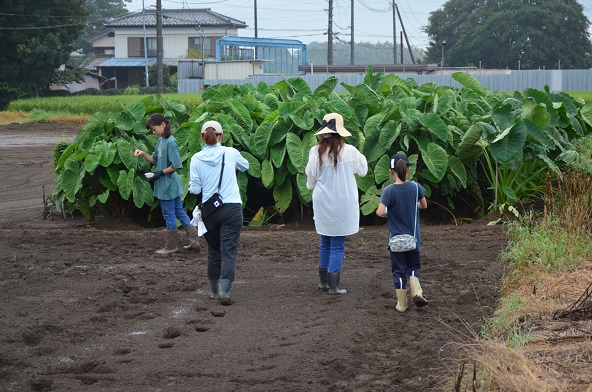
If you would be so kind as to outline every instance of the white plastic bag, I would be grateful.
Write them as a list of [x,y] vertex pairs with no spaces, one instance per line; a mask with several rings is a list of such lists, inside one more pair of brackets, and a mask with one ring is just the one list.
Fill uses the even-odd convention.
[[203,236],[207,231],[207,230],[203,221],[201,218],[201,211],[198,206],[196,206],[193,211],[193,219],[191,220],[191,224],[197,227],[198,232],[198,236]]

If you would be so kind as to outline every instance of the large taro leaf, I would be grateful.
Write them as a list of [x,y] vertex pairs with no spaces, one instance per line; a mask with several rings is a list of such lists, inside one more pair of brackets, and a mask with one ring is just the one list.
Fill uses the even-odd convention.
[[256,158],[251,154],[245,151],[240,151],[241,154],[249,163],[248,173],[253,177],[258,178],[262,177],[261,176],[261,165],[258,159]]
[[132,188],[133,195],[133,199],[134,203],[137,208],[141,208],[145,205],[151,206],[154,200],[152,188],[148,182],[144,179],[139,176],[134,176]]
[[243,204],[243,208],[246,204],[247,200],[247,195],[248,177],[246,173],[244,172],[237,172],[237,182],[239,186],[239,190]]
[[225,100],[225,104],[233,113],[237,123],[241,125],[241,127],[245,129],[246,132],[250,133],[253,127],[253,122],[249,111],[239,100],[235,99],[231,99],[226,101]]
[[316,138],[313,132],[309,132],[305,134],[302,140],[295,134],[289,131],[286,137],[286,148],[291,162],[298,172],[303,173],[307,164],[309,151],[316,143]]
[[316,88],[313,94],[314,97],[317,98],[323,97],[327,98],[334,90],[336,86],[338,79],[334,76],[330,76],[320,85]]
[[423,126],[423,127],[436,136],[443,142],[449,142],[452,138],[452,134],[446,123],[442,120],[440,116],[435,113],[419,113],[418,116],[419,121]]
[[473,124],[465,134],[462,139],[456,150],[456,155],[462,162],[467,163],[475,161],[479,158],[484,151],[483,144],[481,143],[483,130],[480,124]]
[[288,102],[283,102],[280,104],[279,111],[279,116],[285,119],[287,119],[291,117],[289,116],[296,114],[306,106],[305,102],[299,101],[286,101]]
[[271,147],[270,150],[270,156],[271,160],[276,168],[278,168],[282,167],[282,166],[286,152],[286,145],[282,143],[283,144],[277,144]]
[[313,115],[312,115],[310,111],[304,110],[306,111],[300,111],[299,113],[290,115],[290,118],[294,123],[297,127],[303,130],[309,130],[313,128],[315,119]]
[[465,87],[470,89],[476,92],[480,95],[483,96],[487,94],[487,89],[483,87],[479,81],[475,77],[464,72],[456,72],[451,75],[456,81]]
[[72,161],[65,169],[61,174],[61,182],[62,188],[68,201],[72,203],[76,201],[78,192],[81,188],[83,179],[86,173],[84,167],[81,163],[76,161]]
[[261,179],[263,184],[266,188],[270,188],[273,186],[274,180],[274,170],[272,165],[270,161],[266,159],[261,164]]
[[310,203],[312,200],[312,190],[308,189],[306,185],[307,181],[307,177],[306,175],[301,173],[297,173],[296,178],[296,182],[299,196],[303,203],[306,204]]
[[543,103],[547,108],[547,112],[551,115],[549,123],[549,127],[555,127],[559,120],[559,116],[556,109],[555,109],[552,101],[546,93],[542,91],[535,89],[530,88],[523,91],[523,97],[530,97],[534,99],[538,103]]
[[390,177],[390,157],[386,155],[383,155],[376,164],[374,168],[374,177],[376,184],[380,184],[392,177]]
[[501,135],[498,136],[495,141],[489,145],[489,150],[495,161],[502,163],[508,163],[515,159],[523,150],[526,139],[527,133],[526,127],[521,119],[516,119],[514,125]]
[[381,192],[377,188],[376,186],[371,186],[360,198],[360,208],[363,215],[370,215],[376,211],[380,203],[380,196]]
[[86,171],[92,175],[96,167],[99,166],[102,156],[105,151],[105,141],[99,141],[90,149],[89,154],[85,157],[84,162],[84,167]]
[[345,119],[351,119],[354,115],[354,113],[350,107],[343,99],[339,94],[333,92],[330,96],[328,102],[327,100],[327,105],[330,109],[333,112],[341,114]]
[[290,126],[285,122],[287,121],[281,118],[278,119],[274,124],[269,143],[273,146],[284,140],[286,136],[290,129]]
[[584,122],[588,124],[588,126],[592,127],[592,100],[591,102],[587,102],[581,109],[580,107],[580,114]]
[[298,93],[307,96],[311,96],[312,92],[309,86],[306,81],[299,77],[295,77],[297,78],[292,78],[288,79],[288,82],[293,89]]
[[181,116],[186,115],[186,107],[183,103],[161,96],[160,102],[164,109],[173,113],[177,121],[181,121]]
[[381,123],[384,119],[385,115],[384,113],[378,113],[368,119],[364,125],[364,131],[365,139],[361,153],[367,158],[368,162],[373,162],[376,160],[390,148],[390,146],[381,145],[378,141],[381,133]]
[[551,117],[551,115],[547,112],[547,108],[545,104],[541,103],[537,103],[531,98],[524,98],[522,101],[522,119],[527,120],[539,128],[544,130],[548,127]]
[[379,111],[380,107],[380,101],[377,93],[364,84],[360,84],[355,86],[348,85],[344,83],[340,83],[350,94],[352,99],[356,99],[360,101],[365,104],[368,108],[370,112],[375,113]]
[[137,102],[130,105],[126,106],[119,102],[121,111],[120,111],[115,123],[116,127],[121,130],[128,131],[133,129],[135,124],[143,118],[145,114],[146,109],[143,103]]
[[448,167],[448,155],[446,151],[440,146],[434,143],[430,143],[427,145],[427,149],[422,149],[421,145],[419,146],[422,153],[422,157],[423,161],[429,170],[432,175],[439,181],[443,178],[445,174]]
[[448,166],[455,177],[461,184],[462,188],[466,188],[467,182],[467,176],[466,169],[463,163],[456,157],[451,155],[448,159]]
[[507,132],[510,128],[514,126],[514,119],[518,116],[519,112],[513,110],[511,105],[507,104],[495,109],[492,113],[492,119],[498,130],[502,133]]
[[555,144],[552,138],[546,128],[542,129],[539,126],[527,119],[524,119],[523,121],[526,127],[528,136],[538,144],[542,145],[544,147],[549,150],[553,150],[555,148]]
[[268,121],[264,121],[259,125],[254,133],[253,141],[254,153],[260,158],[266,157],[271,136],[273,127],[272,123]]
[[362,177],[356,174],[355,177],[357,185],[357,186],[361,191],[365,192],[372,186],[376,184],[375,179],[374,170],[369,165],[368,170],[366,176]]
[[130,195],[131,195],[135,177],[135,169],[130,169],[129,171],[121,170],[119,171],[119,175],[117,181],[119,192],[121,196],[124,200],[129,200]]
[[135,146],[126,139],[119,138],[117,141],[117,149],[119,156],[127,169],[137,169],[138,163],[138,158],[134,157],[134,152]]
[[276,95],[275,95],[271,93],[267,93],[264,97],[263,101],[265,105],[266,105],[273,111],[277,110],[279,107],[280,103]]
[[275,187],[274,186],[273,194],[277,210],[281,213],[285,212],[288,208],[292,200],[293,193],[291,181],[284,181],[284,183]]

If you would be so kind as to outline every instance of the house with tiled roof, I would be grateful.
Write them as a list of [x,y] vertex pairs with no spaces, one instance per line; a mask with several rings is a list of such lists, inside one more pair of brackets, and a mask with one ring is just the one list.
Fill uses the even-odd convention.
[[[106,54],[110,56],[94,66],[99,74],[107,80],[100,88],[125,88],[129,86],[145,86],[145,69],[156,62],[157,50],[157,19],[155,10],[151,9],[128,14],[111,20],[106,23],[106,31],[91,38],[90,42],[93,47],[93,53],[102,57]],[[248,27],[245,22],[217,13],[208,8],[202,9],[182,9],[162,10],[163,61],[172,73],[176,73],[179,58],[185,58],[191,50],[203,54],[204,59],[216,56],[216,40],[226,36],[238,36],[238,30]]]

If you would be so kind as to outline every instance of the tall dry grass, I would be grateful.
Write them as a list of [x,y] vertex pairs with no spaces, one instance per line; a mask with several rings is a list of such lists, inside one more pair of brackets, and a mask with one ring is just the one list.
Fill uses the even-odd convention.
[[446,384],[443,390],[454,391],[592,392],[592,320],[554,320],[553,316],[557,311],[566,309],[581,297],[592,281],[592,176],[587,172],[575,170],[565,174],[562,179],[554,181],[548,180],[546,204],[543,217],[527,216],[509,227],[511,243],[503,256],[508,268],[502,286],[502,298],[494,316],[486,321],[479,335],[475,334],[472,344],[460,345],[460,364],[455,371],[454,379]]

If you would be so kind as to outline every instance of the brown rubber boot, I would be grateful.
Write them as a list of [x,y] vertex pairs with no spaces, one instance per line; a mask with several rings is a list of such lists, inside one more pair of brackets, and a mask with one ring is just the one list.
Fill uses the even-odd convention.
[[409,284],[411,291],[411,296],[414,302],[417,307],[422,307],[428,305],[428,301],[423,297],[423,294],[418,278],[414,276],[409,276]]
[[165,247],[161,249],[156,251],[156,253],[164,255],[172,253],[178,251],[178,234],[177,230],[164,230]]
[[201,246],[199,242],[197,229],[196,227],[192,225],[187,225],[189,226],[184,226],[183,229],[186,233],[187,234],[187,238],[189,241],[189,245],[183,246],[184,250],[189,250],[197,252],[201,252]]
[[396,289],[397,302],[396,309],[399,312],[404,313],[407,309],[407,290],[403,289]]

